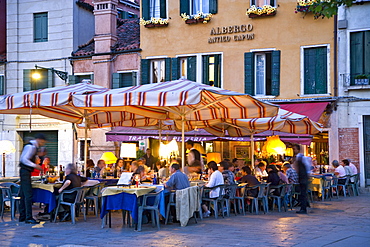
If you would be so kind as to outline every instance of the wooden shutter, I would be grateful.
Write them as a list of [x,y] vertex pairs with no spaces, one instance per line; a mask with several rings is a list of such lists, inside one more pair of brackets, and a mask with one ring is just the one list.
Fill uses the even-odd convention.
[[171,58],[165,58],[165,81],[170,81],[171,79]]
[[90,76],[91,84],[94,84],[94,74],[91,74]]
[[354,77],[357,75],[363,74],[364,70],[364,61],[363,57],[364,49],[363,51],[364,45],[364,32],[352,32],[350,35],[350,65],[351,81],[351,85],[354,85]]
[[254,53],[252,52],[247,52],[249,53],[244,53],[244,87],[245,89],[244,90],[246,94],[253,95],[255,94],[254,83]]
[[184,13],[186,14],[190,14],[190,1],[188,0],[180,0],[180,15]]
[[0,75],[0,95],[4,95],[5,93],[5,89],[4,91],[5,87],[5,79],[3,75]]
[[218,10],[218,0],[209,0],[209,12],[213,14],[216,14]]
[[29,91],[31,91],[31,76],[32,70],[30,69],[24,69],[23,72],[23,90],[24,92]]
[[209,79],[209,57],[211,56],[207,55],[203,55],[202,58],[202,68],[203,66],[202,71],[203,75],[202,76],[202,81],[203,79],[202,83],[208,85],[210,84]]
[[120,73],[113,73],[112,76],[112,89],[120,88],[120,82],[121,78]]
[[49,69],[47,71],[47,88],[55,87],[54,86],[54,74],[53,70]]
[[137,84],[137,72],[132,72],[131,75],[132,82],[132,86],[136,86]]
[[160,0],[160,18],[162,18],[166,19],[167,17],[167,8],[166,4],[167,0]]
[[309,49],[304,49],[304,94],[314,94],[315,90],[315,76],[314,72],[315,68],[315,54],[313,49],[311,48]]
[[194,56],[190,56],[192,57],[187,57],[187,79],[192,81],[196,81],[197,76],[196,63],[196,59],[198,59]]
[[46,13],[36,13],[38,14],[34,14],[34,42],[44,42],[48,41],[48,14]]
[[121,80],[120,87],[128,87],[133,86],[133,76],[131,72],[129,73],[122,73],[121,76]]
[[321,47],[319,48],[315,48],[315,55],[316,59],[315,68],[315,79],[316,85],[315,90],[315,94],[327,94],[327,66],[327,48],[325,47]]
[[148,84],[150,83],[150,60],[148,59],[141,59],[141,85]]
[[214,69],[214,86],[217,87],[221,87],[221,54],[217,54],[213,56],[215,57]]
[[71,85],[76,84],[76,76],[72,75],[68,75],[68,84]]
[[370,75],[370,31],[365,31],[364,34],[364,68],[364,74]]
[[272,71],[271,72],[272,77],[271,78],[271,95],[278,96],[280,91],[280,56],[281,52],[278,50],[276,51],[272,51],[271,54],[272,65],[271,68]]
[[180,71],[179,58],[171,58],[171,79],[173,80],[177,80],[180,78],[179,74],[180,76]]
[[150,18],[150,0],[142,0],[142,18],[145,20],[149,20]]

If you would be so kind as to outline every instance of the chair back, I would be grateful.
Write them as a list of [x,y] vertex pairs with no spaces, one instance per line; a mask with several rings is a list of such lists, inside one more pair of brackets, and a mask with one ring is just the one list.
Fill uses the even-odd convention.
[[262,198],[267,195],[268,191],[267,193],[267,189],[269,186],[269,184],[260,184],[254,187],[258,187],[259,188],[258,195],[257,197],[260,198]]
[[337,177],[333,177],[333,179],[332,186],[335,187],[338,185],[338,178]]
[[358,184],[359,180],[359,174],[356,174],[351,176],[353,178],[353,182],[354,184]]
[[286,184],[285,186],[285,190],[287,195],[291,195],[293,188],[293,184]]
[[10,188],[11,194],[13,196],[17,196],[15,197],[19,196],[20,190],[20,185],[19,185],[15,183],[9,182],[4,182],[6,183],[1,183],[0,186]]
[[100,183],[99,183],[93,186],[85,187],[89,189],[87,193],[86,192],[86,196],[101,196],[101,192],[105,184],[104,182]]
[[85,195],[88,190],[88,188],[86,187],[79,187],[75,188],[69,191],[72,192],[77,191],[77,194],[76,195],[74,204],[82,204],[84,201]]
[[13,200],[12,199],[11,189],[8,187],[0,187],[1,191],[1,194],[2,202],[9,201]]
[[[153,207],[157,207],[159,206],[159,202],[160,196],[161,191],[157,191],[159,192],[154,192],[146,194],[143,197],[143,201],[142,206],[144,207],[149,206]],[[155,197],[153,205],[149,205],[146,203],[148,203],[147,199],[153,197]]]
[[234,185],[225,185],[225,189],[228,195],[229,195],[229,199],[234,199],[236,196],[236,190],[238,189],[238,185],[236,184],[232,184]]
[[333,182],[333,178],[329,176],[323,176],[323,188],[330,188]]
[[351,176],[346,176],[345,185],[344,183],[345,186],[349,185],[350,177]]

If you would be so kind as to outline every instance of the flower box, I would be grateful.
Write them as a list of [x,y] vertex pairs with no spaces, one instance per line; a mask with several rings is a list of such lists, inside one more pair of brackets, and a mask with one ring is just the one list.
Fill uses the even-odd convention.
[[297,12],[301,12],[305,13],[310,12],[309,7],[311,6],[303,6],[297,5],[296,10],[296,14]]
[[275,12],[269,13],[270,14],[264,13],[260,15],[252,13],[251,12],[248,16],[249,18],[253,18],[267,16],[275,16],[276,14],[276,10]]
[[[187,24],[204,23],[205,19],[204,21],[204,18],[200,18],[198,19],[188,19],[184,22]],[[205,23],[209,22],[210,21],[206,21]]]
[[143,26],[147,28],[160,27],[164,27],[168,26],[168,23],[163,24],[159,24],[149,23],[151,24],[147,24]]

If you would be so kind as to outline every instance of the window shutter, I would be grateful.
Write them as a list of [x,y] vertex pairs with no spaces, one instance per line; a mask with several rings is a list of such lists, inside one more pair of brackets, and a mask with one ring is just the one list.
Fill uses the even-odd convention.
[[245,93],[250,95],[254,95],[254,71],[254,53],[252,52],[247,52],[249,53],[244,53],[244,73],[245,77],[244,81]]
[[150,0],[142,0],[142,18],[145,20],[149,20],[150,18]]
[[315,80],[316,84],[315,91],[316,94],[326,94],[327,92],[327,49],[326,47],[322,47],[320,48],[316,48],[315,50],[316,56],[315,61],[316,59],[315,68]]
[[5,86],[4,83],[5,85],[5,80],[3,75],[0,75],[0,95],[4,95],[5,93],[5,89],[4,91]]
[[112,89],[120,88],[120,79],[121,77],[119,73],[113,73],[112,76]]
[[208,85],[210,84],[209,79],[209,57],[211,56],[207,55],[203,55],[205,56],[202,56],[202,61],[203,71],[202,69],[203,74],[202,79],[203,79],[202,83]]
[[167,17],[167,10],[166,1],[168,0],[160,0],[160,18],[162,18],[166,19]]
[[38,14],[34,14],[34,42],[41,42],[42,40],[41,23],[41,16]]
[[218,10],[218,0],[209,0],[209,12],[212,14],[216,14]]
[[71,85],[76,84],[76,77],[73,75],[69,75],[68,78],[68,84]]
[[215,78],[214,85],[216,87],[221,87],[221,55],[219,54],[215,55],[214,54],[215,59],[214,70],[214,80]]
[[48,41],[48,14],[46,13],[44,13],[42,14],[41,25],[42,41],[44,42]]
[[121,73],[121,80],[120,87],[129,87],[133,86],[133,76],[131,72],[129,73]]
[[171,58],[165,58],[165,81],[170,81],[171,79]]
[[304,94],[314,94],[315,90],[315,72],[314,74],[315,68],[315,54],[313,49],[304,49]]
[[272,71],[271,72],[272,77],[271,80],[272,85],[271,94],[275,96],[278,96],[280,92],[280,57],[281,51],[277,50],[278,51],[272,51],[271,54],[272,65],[271,68]]
[[350,34],[350,61],[351,81],[351,85],[354,85],[354,77],[357,75],[363,74],[364,70],[363,65],[363,54],[364,50],[363,49],[364,45],[363,40],[364,32],[354,32]]
[[192,56],[187,58],[187,79],[192,81],[196,81],[197,76],[196,63],[196,57],[194,56]]
[[55,87],[54,86],[54,74],[52,69],[48,69],[47,72],[47,88]]
[[31,91],[31,71],[33,70],[29,69],[24,69],[23,72],[23,90],[24,92],[29,91]]
[[94,84],[94,74],[91,74],[90,76],[91,84]]
[[364,68],[364,74],[370,75],[370,31],[365,31],[364,34]]
[[137,84],[137,72],[132,72],[132,86],[136,86]]
[[180,74],[179,59],[177,58],[171,58],[171,79],[173,80],[177,80],[181,77],[179,76]]
[[190,14],[190,1],[188,0],[180,0],[180,17],[181,15],[181,14],[186,13],[186,14]]
[[150,83],[150,60],[148,59],[142,59],[141,62],[141,85],[148,84]]
[[270,5],[273,7],[275,7],[275,0],[270,0]]

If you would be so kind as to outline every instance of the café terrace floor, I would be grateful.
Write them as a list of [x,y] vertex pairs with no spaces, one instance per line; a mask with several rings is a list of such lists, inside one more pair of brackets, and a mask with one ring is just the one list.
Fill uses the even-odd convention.
[[[239,216],[232,215],[228,218],[208,218],[195,224],[192,218],[187,227],[181,227],[177,224],[162,226],[159,232],[149,224],[143,225],[142,233],[126,226],[122,227],[121,213],[116,212],[112,214],[112,228],[101,229],[101,220],[93,215],[91,210],[85,223],[83,217],[79,216],[79,221],[73,226],[71,222],[53,223],[47,222],[40,228],[31,228],[34,226],[10,220],[10,212],[5,212],[4,221],[0,221],[0,246],[25,246],[34,247],[57,246],[157,246],[165,247],[170,246],[186,247],[199,246],[370,246],[370,193],[366,192],[357,197],[351,197],[335,199],[331,201],[315,202],[307,215],[299,215],[294,212],[298,209],[280,213],[276,210],[267,214],[254,215],[249,213],[245,216]],[[37,203],[34,208],[35,214],[40,210]]]

